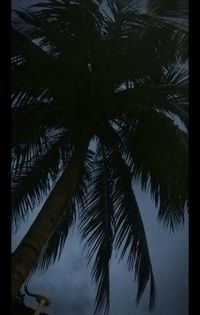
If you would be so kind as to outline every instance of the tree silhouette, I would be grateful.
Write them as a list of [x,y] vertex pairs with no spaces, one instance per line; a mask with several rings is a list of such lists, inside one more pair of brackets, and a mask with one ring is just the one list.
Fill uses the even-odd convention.
[[[45,193],[49,194],[37,218],[12,256],[12,292],[14,298],[30,272],[40,268],[46,270],[61,253],[70,227],[78,219],[89,261],[94,258],[93,276],[98,286],[95,311],[102,310],[109,312],[109,263],[113,248],[121,251],[121,259],[128,251],[128,267],[135,270],[135,276],[138,283],[137,302],[141,297],[149,280],[150,282],[150,309],[154,304],[154,279],[147,241],[139,209],[131,182],[138,182],[143,190],[150,193],[158,209],[158,218],[173,229],[183,222],[187,207],[188,189],[187,172],[188,156],[187,132],[179,128],[174,122],[177,116],[187,129],[188,110],[187,99],[188,71],[184,65],[187,61],[187,31],[184,25],[176,22],[163,14],[159,17],[152,2],[148,10],[143,6],[139,7],[138,3],[122,0],[106,0],[107,7],[101,5],[101,1],[87,0],[51,0],[32,6],[28,9],[16,11],[13,18],[12,33],[12,180],[12,217],[14,226],[18,227],[20,223],[43,197]],[[181,16],[181,10],[173,12]],[[51,183],[53,187],[50,193]]]

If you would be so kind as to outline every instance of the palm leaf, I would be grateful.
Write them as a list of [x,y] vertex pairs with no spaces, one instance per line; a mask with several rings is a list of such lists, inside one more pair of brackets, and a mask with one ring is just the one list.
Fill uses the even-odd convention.
[[[121,260],[127,251],[129,251],[128,260],[128,266],[130,270],[135,269],[135,277],[138,283],[137,301],[138,303],[144,291],[148,281],[150,278],[150,295],[149,306],[151,310],[154,306],[155,289],[153,273],[150,259],[146,237],[144,228],[138,205],[133,191],[131,174],[129,169],[122,157],[117,144],[117,137],[114,130],[109,126],[105,127],[110,136],[104,137],[105,144],[110,153],[109,158],[109,165],[112,170],[112,182],[115,183],[112,192],[112,198],[114,206],[117,210],[115,215],[116,221],[116,233],[115,244],[117,251],[122,247]],[[111,141],[107,142],[107,137]]]
[[[159,217],[164,219],[164,221],[167,225],[170,221],[170,226],[173,230],[183,219],[185,206],[188,196],[187,162],[188,158],[188,146],[184,136],[185,132],[179,130],[179,128],[173,124],[173,121],[160,113],[148,113],[148,115],[144,115],[142,119],[138,119],[135,128],[128,127],[131,136],[122,137],[122,141],[123,145],[128,147],[124,151],[129,153],[126,157],[132,166],[133,178],[141,183],[142,189],[150,192],[152,197],[157,207],[159,204]],[[122,133],[126,133],[124,128]],[[176,220],[178,216],[180,220]],[[173,216],[175,220],[173,222]]]
[[[105,49],[111,46],[113,50],[109,52],[110,58],[110,62],[108,62],[105,71],[108,69],[112,69],[112,71],[108,71],[104,76],[106,77],[105,85],[111,84],[118,75],[117,80],[122,79],[122,74],[124,77],[124,81],[128,79],[133,80],[133,78],[141,77],[141,75],[148,74],[151,78],[151,74],[156,76],[157,69],[162,64],[176,61],[177,56],[183,56],[183,50],[188,46],[186,41],[187,35],[183,36],[182,32],[178,32],[177,30],[163,22],[159,22],[145,14],[140,12],[137,7],[132,6],[127,13],[126,11],[113,9],[114,13],[112,15],[117,17],[114,19],[106,15],[102,26],[107,44]],[[146,52],[148,49],[148,58],[146,58]],[[118,61],[118,67],[115,66]],[[134,69],[134,74],[132,73],[132,69]]]
[[36,156],[28,163],[27,160],[23,169],[21,163],[19,170],[16,166],[13,178],[12,199],[12,213],[14,222],[17,228],[20,219],[23,218],[24,219],[29,211],[34,208],[36,200],[39,203],[43,197],[45,193],[49,192],[52,184],[49,183],[54,183],[58,175],[62,168],[66,163],[69,159],[70,153],[70,149],[68,152],[66,149],[68,145],[66,134],[65,134],[57,140],[56,143],[51,144],[50,148],[40,156]]
[[108,313],[110,301],[109,264],[112,252],[113,232],[113,207],[111,199],[111,184],[109,180],[109,170],[106,165],[104,148],[102,144],[101,149],[101,159],[96,162],[96,166],[93,171],[93,175],[91,179],[90,194],[88,198],[88,203],[87,208],[83,209],[81,219],[81,224],[82,236],[86,243],[84,247],[88,249],[88,258],[90,262],[96,253],[94,264],[92,271],[93,276],[98,286],[96,297],[96,306],[95,311],[104,310],[104,313]]
[[188,28],[187,22],[188,20],[188,1],[186,0],[179,0],[173,1],[173,4],[171,1],[165,0],[161,2],[158,0],[148,0],[148,5],[147,5],[149,13],[156,17],[161,18],[166,22],[181,29],[182,30],[187,30]]
[[[13,128],[12,137],[12,147],[15,147],[19,145],[34,143],[39,138],[44,138],[45,134],[47,134],[50,130],[55,129],[59,130],[63,125],[61,119],[59,119],[61,115],[58,110],[54,110],[54,104],[41,103],[37,102],[36,103],[26,104],[26,106],[18,106],[17,110],[12,110],[12,124]],[[26,133],[23,131],[26,130]]]

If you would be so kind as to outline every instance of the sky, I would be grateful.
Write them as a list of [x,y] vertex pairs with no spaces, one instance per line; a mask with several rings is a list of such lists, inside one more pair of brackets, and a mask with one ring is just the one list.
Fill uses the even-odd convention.
[[[141,211],[146,232],[154,273],[156,284],[156,305],[152,315],[188,315],[188,220],[186,216],[185,225],[177,232],[171,232],[158,223],[157,218],[157,211],[149,195],[143,193],[138,186],[134,186],[138,203]],[[93,315],[95,295],[95,286],[91,283],[91,279],[90,275],[91,267],[87,266],[87,262],[83,253],[79,235],[75,227],[66,242],[61,258],[42,275],[33,275],[29,282],[28,287],[31,292],[39,293],[51,297],[52,302],[50,306],[43,310],[50,315]],[[114,254],[111,260],[110,276],[111,288],[111,305],[109,315],[149,315],[148,306],[148,288],[146,288],[145,293],[139,305],[135,305],[135,299],[137,286],[134,280],[134,275],[126,269],[126,259],[119,263]],[[15,249],[35,218],[39,210],[38,206],[30,216],[26,223],[21,225],[17,233],[13,233],[12,238],[12,250]],[[22,7],[38,2],[35,0],[12,0],[13,8]],[[36,307],[36,303],[33,298],[25,298],[25,303],[29,306]]]
[[[188,222],[187,218],[184,226],[177,232],[170,232],[157,222],[156,217],[157,212],[149,195],[143,193],[137,185],[134,188],[143,218],[153,267],[156,284],[156,305],[152,315],[188,315]],[[67,241],[60,260],[50,267],[48,271],[42,275],[34,275],[30,280],[28,286],[29,290],[33,292],[43,294],[51,297],[52,301],[51,305],[43,311],[51,315],[92,315],[95,296],[95,286],[91,284],[90,267],[87,267],[87,262],[82,252],[82,248],[79,235],[75,227]],[[133,279],[133,273],[129,272],[126,267],[126,260],[119,263],[114,254],[111,260],[111,273],[110,277],[111,287],[111,305],[109,315],[149,315],[148,306],[148,287],[145,291],[145,293],[139,305],[135,306],[135,299],[137,287]],[[35,209],[33,215],[30,215],[28,222],[19,229],[17,233],[13,235],[12,245],[14,250],[23,236],[26,232],[37,213],[39,209]],[[24,303],[35,308],[37,303],[31,298],[26,298]]]

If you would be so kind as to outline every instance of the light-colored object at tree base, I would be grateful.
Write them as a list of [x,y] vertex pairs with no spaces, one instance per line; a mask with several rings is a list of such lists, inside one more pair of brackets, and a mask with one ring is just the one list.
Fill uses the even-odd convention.
[[38,295],[36,299],[37,299],[38,305],[34,314],[35,315],[39,315],[41,311],[43,306],[49,306],[51,302],[51,299],[47,297],[42,295]]

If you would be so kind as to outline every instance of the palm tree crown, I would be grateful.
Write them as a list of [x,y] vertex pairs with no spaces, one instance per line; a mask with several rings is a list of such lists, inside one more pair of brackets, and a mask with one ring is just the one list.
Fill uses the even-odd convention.
[[[141,298],[148,281],[150,281],[150,309],[154,304],[154,277],[144,228],[132,185],[133,181],[139,183],[143,190],[150,193],[158,210],[158,218],[173,229],[183,222],[188,199],[187,172],[187,123],[188,116],[187,95],[187,69],[184,65],[187,61],[187,32],[185,27],[172,19],[156,13],[154,3],[148,9],[128,0],[108,0],[103,4],[98,0],[49,0],[32,6],[28,9],[15,12],[12,29],[12,117],[13,126],[12,147],[12,216],[14,224],[17,228],[20,222],[43,196],[48,192],[72,161],[76,152],[81,153],[81,167],[71,196],[66,202],[60,218],[49,237],[37,261],[33,267],[45,270],[61,254],[70,226],[79,218],[79,225],[88,253],[88,260],[94,260],[93,276],[98,286],[96,298],[96,310],[109,310],[109,264],[113,248],[121,251],[121,259],[128,251],[128,268],[134,269],[138,285],[137,302]],[[184,125],[184,130],[179,128],[173,121],[177,116]],[[173,13],[181,14],[181,9]]]

